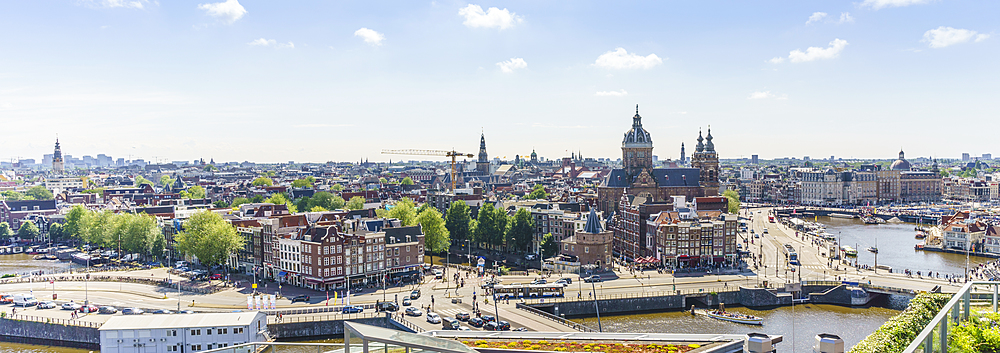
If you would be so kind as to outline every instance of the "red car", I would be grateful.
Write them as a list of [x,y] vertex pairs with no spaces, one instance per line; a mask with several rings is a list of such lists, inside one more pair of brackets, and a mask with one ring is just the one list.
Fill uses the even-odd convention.
[[213,274],[208,277],[209,280],[221,280],[223,279],[223,275],[221,274]]
[[98,312],[100,308],[98,306],[94,305],[88,305],[86,306],[81,306],[79,310],[82,313],[91,313]]

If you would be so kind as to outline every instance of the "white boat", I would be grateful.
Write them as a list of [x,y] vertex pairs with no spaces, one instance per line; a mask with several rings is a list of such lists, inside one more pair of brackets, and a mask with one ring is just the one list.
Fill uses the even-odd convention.
[[718,310],[700,310],[698,313],[715,319],[732,322],[750,325],[763,325],[763,319],[755,316]]
[[852,247],[848,246],[844,246],[840,249],[845,253],[846,256],[857,256],[858,252]]

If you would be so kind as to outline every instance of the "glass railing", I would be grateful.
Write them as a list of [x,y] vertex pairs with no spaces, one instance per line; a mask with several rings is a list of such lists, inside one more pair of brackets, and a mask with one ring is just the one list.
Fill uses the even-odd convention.
[[1000,297],[1000,282],[991,281],[987,282],[975,282],[967,282],[944,306],[910,343],[902,352],[907,353],[923,352],[928,353],[937,352],[944,353],[949,351],[949,330],[968,322],[973,313],[972,306],[990,305],[993,313],[997,313],[998,305],[998,297]]

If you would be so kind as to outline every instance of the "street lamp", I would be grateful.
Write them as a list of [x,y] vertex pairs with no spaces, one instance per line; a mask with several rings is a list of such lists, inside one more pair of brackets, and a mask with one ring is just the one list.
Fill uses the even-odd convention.
[[599,307],[598,303],[596,290],[596,286],[595,282],[592,281],[592,291],[594,300],[595,310],[598,322],[599,328],[599,332],[603,332],[599,311]]

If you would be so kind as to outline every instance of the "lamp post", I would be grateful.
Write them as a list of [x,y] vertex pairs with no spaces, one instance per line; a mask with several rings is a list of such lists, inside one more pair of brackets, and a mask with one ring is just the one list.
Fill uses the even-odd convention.
[[599,328],[599,332],[603,332],[599,311],[599,306],[597,298],[596,287],[595,282],[592,281],[592,289],[594,301],[596,315],[597,317]]

